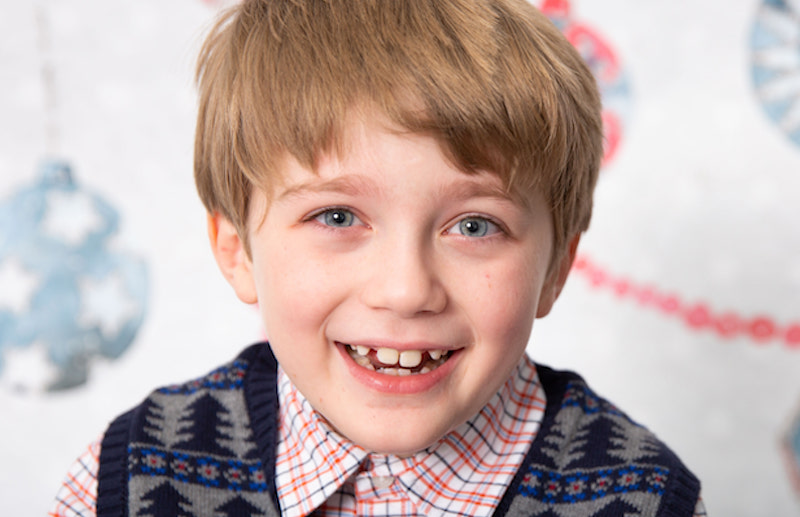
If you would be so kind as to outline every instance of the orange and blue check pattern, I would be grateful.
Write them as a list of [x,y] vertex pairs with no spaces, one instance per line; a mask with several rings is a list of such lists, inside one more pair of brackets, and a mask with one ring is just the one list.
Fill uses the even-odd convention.
[[100,439],[92,443],[71,467],[64,480],[57,494],[54,506],[48,515],[52,517],[95,517],[96,513],[97,473],[99,469]]

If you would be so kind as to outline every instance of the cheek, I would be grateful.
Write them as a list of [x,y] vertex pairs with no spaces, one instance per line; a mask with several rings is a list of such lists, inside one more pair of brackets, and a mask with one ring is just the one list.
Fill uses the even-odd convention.
[[279,336],[285,338],[293,335],[313,333],[317,334],[326,316],[334,305],[332,301],[340,290],[336,284],[338,276],[331,273],[326,265],[312,259],[301,253],[290,253],[288,247],[270,250],[267,260],[262,260],[254,271],[258,300],[268,337],[273,339]]
[[526,260],[500,268],[493,268],[492,272],[483,274],[481,285],[465,291],[468,298],[474,301],[471,309],[473,321],[479,324],[484,339],[490,339],[504,348],[524,348],[528,340],[536,311],[541,285],[536,269],[536,264],[531,264]]

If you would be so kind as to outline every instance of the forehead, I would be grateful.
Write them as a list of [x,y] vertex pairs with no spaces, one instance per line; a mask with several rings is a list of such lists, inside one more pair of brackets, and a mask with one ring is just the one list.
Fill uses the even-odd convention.
[[269,198],[274,199],[283,195],[293,195],[306,191],[336,190],[367,193],[389,171],[406,170],[410,179],[417,168],[426,170],[436,179],[459,184],[448,192],[456,197],[489,196],[508,199],[524,205],[530,192],[520,192],[498,172],[484,168],[478,169],[465,164],[453,150],[444,136],[432,131],[412,131],[400,126],[376,109],[360,106],[349,111],[347,117],[331,137],[325,148],[317,149],[311,164],[306,165],[287,152],[276,164]]
[[517,201],[498,174],[491,171],[467,169],[457,162],[441,139],[431,133],[412,132],[397,126],[382,116],[362,116],[350,118],[344,126],[341,135],[329,149],[319,153],[312,166],[306,167],[291,155],[285,156],[279,168],[279,180],[271,198],[276,201],[295,198],[314,193],[335,192],[350,195],[378,195],[388,198],[393,188],[410,191],[427,189],[438,197],[464,199],[474,197],[491,197],[507,201]]

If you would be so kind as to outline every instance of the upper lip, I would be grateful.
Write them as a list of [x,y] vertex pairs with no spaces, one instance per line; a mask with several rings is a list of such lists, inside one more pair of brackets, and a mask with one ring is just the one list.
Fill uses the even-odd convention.
[[381,339],[359,339],[350,341],[336,340],[336,343],[353,346],[363,346],[374,349],[383,348],[394,349],[400,351],[414,350],[417,351],[442,350],[452,351],[462,348],[445,345],[436,344],[429,341],[396,341]]

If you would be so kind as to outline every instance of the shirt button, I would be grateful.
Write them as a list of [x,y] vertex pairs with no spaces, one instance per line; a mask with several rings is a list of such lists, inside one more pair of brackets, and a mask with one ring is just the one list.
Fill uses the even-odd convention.
[[394,476],[375,476],[370,479],[376,489],[384,489],[388,488],[393,484],[394,480]]

